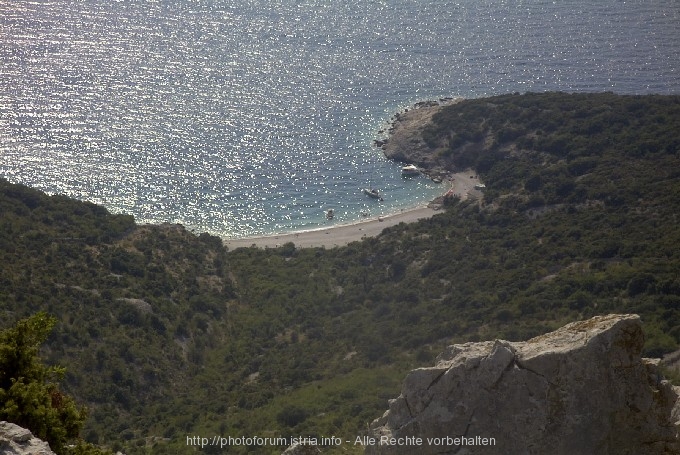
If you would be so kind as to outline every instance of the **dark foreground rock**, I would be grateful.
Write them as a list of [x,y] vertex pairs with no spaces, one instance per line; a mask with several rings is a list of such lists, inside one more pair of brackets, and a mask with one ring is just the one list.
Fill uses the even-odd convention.
[[370,434],[378,444],[367,447],[366,454],[462,454],[643,455],[680,453],[678,438],[678,389],[662,378],[657,368],[657,361],[640,358],[644,339],[639,317],[635,315],[608,315],[570,324],[554,332],[523,342],[495,341],[454,345],[441,355],[434,367],[414,370],[405,379],[401,395],[390,403],[389,410],[371,425]]

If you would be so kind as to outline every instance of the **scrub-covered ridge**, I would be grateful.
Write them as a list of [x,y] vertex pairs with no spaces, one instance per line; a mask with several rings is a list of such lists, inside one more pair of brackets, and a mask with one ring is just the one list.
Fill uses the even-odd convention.
[[[194,437],[337,437],[345,441],[366,434],[367,424],[383,413],[408,371],[432,364],[433,358],[449,344],[497,339],[522,342],[573,322],[611,313],[640,315],[644,337],[642,357],[657,357],[677,349],[680,336],[680,231],[677,227],[680,208],[680,96],[543,93],[465,100],[442,108],[416,133],[430,157],[448,172],[471,168],[487,186],[477,199],[448,198],[441,213],[416,223],[394,225],[378,236],[337,248],[298,248],[290,242],[271,249],[243,248],[226,250],[218,237],[194,234],[177,225],[137,225],[130,216],[111,214],[101,207],[60,196],[49,196],[19,185],[0,181],[0,322],[4,328],[42,310],[58,319],[40,354],[45,363],[67,368],[61,388],[90,410],[81,435],[87,440],[131,455],[195,453]],[[229,453],[280,453],[286,445],[230,446]],[[362,453],[362,446],[345,444],[323,448],[326,453]],[[204,453],[221,453],[206,446]]]

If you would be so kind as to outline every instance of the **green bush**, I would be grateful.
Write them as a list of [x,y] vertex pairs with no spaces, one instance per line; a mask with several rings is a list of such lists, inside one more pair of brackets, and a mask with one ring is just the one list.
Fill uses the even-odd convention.
[[[0,419],[12,422],[29,429],[34,435],[48,442],[53,451],[59,455],[79,455],[104,453],[82,441],[75,441],[78,437],[86,417],[85,409],[76,405],[74,400],[59,390],[58,383],[63,377],[65,370],[58,367],[48,367],[42,364],[38,356],[38,349],[46,340],[57,320],[42,312],[17,322],[15,326],[0,332]],[[66,445],[72,442],[77,442],[72,448]]]

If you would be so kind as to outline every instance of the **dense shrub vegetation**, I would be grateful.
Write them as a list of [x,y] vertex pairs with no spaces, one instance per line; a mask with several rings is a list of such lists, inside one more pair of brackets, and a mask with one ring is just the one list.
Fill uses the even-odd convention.
[[48,442],[53,451],[59,455],[104,455],[105,452],[78,439],[86,416],[86,411],[81,407],[77,406],[72,398],[60,391],[58,384],[64,373],[63,368],[42,365],[38,356],[38,349],[46,340],[55,323],[56,319],[39,312],[29,318],[18,321],[16,325],[0,332],[0,420],[11,421],[29,429],[38,437]]
[[[186,438],[191,435],[254,436],[305,435],[353,438],[386,409],[387,399],[396,396],[405,371],[430,362],[446,343],[499,337],[518,341],[595,314],[633,312],[642,315],[647,336],[645,355],[656,356],[675,349],[680,341],[680,200],[680,97],[550,93],[502,96],[464,102],[445,108],[422,135],[453,167],[474,167],[488,187],[482,201],[450,202],[446,211],[426,221],[387,229],[381,236],[333,249],[297,249],[291,244],[270,251],[247,248],[225,252],[219,239],[205,234],[196,237],[179,226],[136,226],[128,216],[110,215],[104,209],[58,196],[49,197],[21,186],[0,182],[0,281],[3,326],[42,309],[59,318],[43,352],[45,359],[68,367],[64,387],[92,410],[83,433],[87,440],[129,453],[194,453]],[[266,447],[237,447],[229,453],[265,453]]]

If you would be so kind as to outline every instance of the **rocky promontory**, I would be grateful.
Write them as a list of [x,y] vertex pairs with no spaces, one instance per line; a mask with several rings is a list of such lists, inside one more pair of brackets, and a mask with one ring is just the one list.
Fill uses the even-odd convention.
[[433,116],[446,106],[461,100],[447,97],[438,100],[419,102],[410,108],[396,114],[391,120],[387,138],[375,141],[375,145],[382,149],[387,158],[402,162],[416,165],[432,177],[444,177],[452,173],[452,163],[447,162],[429,146],[422,138],[422,131],[431,121]]
[[608,315],[566,325],[554,332],[523,342],[493,341],[452,345],[441,355],[434,367],[414,370],[405,379],[400,397],[390,402],[389,410],[370,426],[370,435],[378,444],[367,447],[366,454],[466,454],[643,455],[680,453],[678,430],[680,415],[678,389],[662,378],[655,360],[640,358],[644,339],[640,318],[635,315]]

